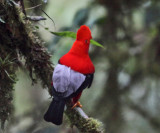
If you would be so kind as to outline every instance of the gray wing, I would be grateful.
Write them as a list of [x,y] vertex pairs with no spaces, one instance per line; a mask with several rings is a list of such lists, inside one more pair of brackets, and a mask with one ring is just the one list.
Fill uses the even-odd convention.
[[59,93],[59,94],[63,94],[63,97],[67,97],[76,92],[85,80],[86,76],[80,73],[73,70],[69,67],[65,66],[66,65],[57,64],[54,70],[52,79],[53,81],[54,91],[56,92],[55,95]]

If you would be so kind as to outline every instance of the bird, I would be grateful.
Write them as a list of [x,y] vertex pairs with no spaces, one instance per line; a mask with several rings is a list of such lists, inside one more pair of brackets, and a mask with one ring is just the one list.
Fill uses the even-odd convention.
[[94,77],[95,69],[95,68],[89,56],[89,51],[90,41],[92,38],[91,31],[89,27],[85,25],[82,25],[78,30],[76,35],[76,39],[68,53],[67,53],[60,58],[57,65],[56,65],[54,69],[52,78],[53,84],[53,98],[51,103],[50,104],[48,109],[44,115],[44,120],[48,122],[50,122],[56,125],[61,125],[63,121],[63,114],[65,105],[68,99],[71,99],[73,104],[72,109],[76,107],[82,107],[81,103],[79,101],[80,98],[83,90],[88,87],[89,88],[90,88]]

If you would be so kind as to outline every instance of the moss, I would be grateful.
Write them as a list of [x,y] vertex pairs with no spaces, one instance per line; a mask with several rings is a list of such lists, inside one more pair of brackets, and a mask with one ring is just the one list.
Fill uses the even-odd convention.
[[[3,49],[3,52],[1,48],[0,51],[0,108],[0,117],[2,130],[4,128],[4,124],[6,120],[8,120],[11,115],[11,114],[13,110],[12,101],[13,97],[12,93],[14,85],[14,84],[16,81],[16,77],[15,73],[16,69],[15,70],[16,65],[14,64],[13,60],[15,60],[14,55],[15,54],[11,53],[10,54]],[[10,55],[7,55],[8,54]]]
[[91,118],[85,119],[87,118],[82,117],[76,110],[71,109],[71,107],[70,103],[67,103],[67,110],[65,111],[66,115],[69,119],[71,125],[76,125],[74,126],[78,127],[79,131],[83,133],[102,133],[104,132],[102,123],[95,119]]
[[[0,14],[2,14],[2,17],[5,22],[5,23],[0,22],[0,108],[0,114],[1,126],[3,129],[5,121],[9,119],[13,110],[12,101],[13,98],[12,93],[15,81],[16,81],[16,75],[15,73],[19,64],[18,56],[22,56],[25,58],[26,62],[25,64],[27,69],[29,70],[33,83],[35,83],[39,78],[42,82],[42,85],[51,89],[51,77],[53,69],[52,64],[50,61],[50,56],[43,46],[43,42],[35,35],[33,34],[32,30],[32,26],[30,22],[24,20],[24,16],[21,12],[19,8],[14,6],[15,5],[11,2],[9,3],[6,1],[2,3],[0,1]],[[33,76],[33,72],[36,77],[34,79]]]

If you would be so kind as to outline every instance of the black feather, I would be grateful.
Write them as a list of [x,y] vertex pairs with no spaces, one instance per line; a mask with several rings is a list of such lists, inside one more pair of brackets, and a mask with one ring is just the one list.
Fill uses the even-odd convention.
[[90,88],[91,87],[94,76],[94,74],[90,74],[86,75],[87,79],[86,79],[88,82],[88,88]]
[[52,122],[53,124],[60,125],[62,124],[63,116],[64,108],[65,104],[65,100],[63,99],[59,99],[59,100],[54,98],[53,99],[47,111],[44,116],[44,120],[46,120],[48,122]]

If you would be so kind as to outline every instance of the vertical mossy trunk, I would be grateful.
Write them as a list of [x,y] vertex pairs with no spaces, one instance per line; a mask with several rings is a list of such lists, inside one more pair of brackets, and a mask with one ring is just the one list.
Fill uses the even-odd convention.
[[[15,53],[12,49],[12,46],[10,42],[11,41],[9,37],[5,36],[4,36],[0,34],[0,113],[1,127],[4,128],[4,124],[5,120],[7,120],[10,116],[13,108],[12,105],[12,101],[13,97],[12,93],[13,89],[13,86],[16,80],[16,76],[15,74],[16,70],[16,66],[15,62],[17,58],[16,54]],[[0,24],[0,33],[6,32],[3,29],[3,24]],[[5,43],[4,41],[5,39]]]
[[29,23],[28,24],[24,21],[23,20],[23,15],[20,10],[20,9],[15,7],[14,3],[11,1],[1,1],[0,4],[0,12],[1,16],[0,20],[0,108],[0,116],[2,128],[4,127],[4,122],[9,119],[10,116],[12,111],[12,101],[13,97],[12,94],[13,88],[16,78],[16,70],[20,63],[18,57],[24,57],[25,61],[25,65],[28,70],[29,70],[31,79],[32,79],[33,83],[34,83],[39,79],[41,80],[43,87],[49,88],[49,92],[51,92],[51,78],[53,69],[52,64],[50,61],[50,56],[46,50],[42,45],[43,42],[35,35],[33,34],[32,30],[33,26]]
[[[16,48],[13,42],[13,39],[12,34],[8,29],[8,25],[4,22],[0,22],[0,113],[1,127],[4,128],[4,124],[6,120],[8,120],[11,115],[13,109],[12,102],[13,97],[12,93],[14,84],[16,81],[16,74],[15,74],[17,66],[17,60],[18,62]],[[3,6],[1,2],[0,5],[0,13],[1,15],[6,13],[6,9]],[[7,17],[3,15],[3,19],[7,19]]]

